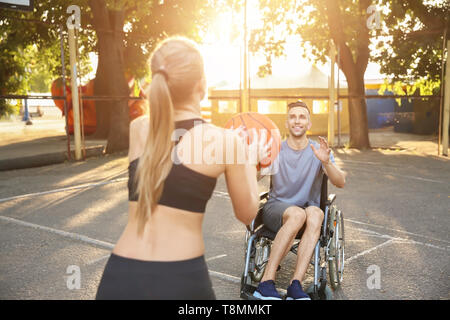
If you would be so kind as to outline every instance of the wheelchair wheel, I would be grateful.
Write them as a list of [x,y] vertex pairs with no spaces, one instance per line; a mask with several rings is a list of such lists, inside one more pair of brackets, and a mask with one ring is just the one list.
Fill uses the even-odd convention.
[[329,227],[333,232],[333,237],[332,235],[329,251],[329,274],[331,287],[335,290],[338,289],[341,284],[343,279],[344,265],[344,251],[345,247],[344,228],[344,221],[342,212],[338,210],[333,206],[330,211],[330,223]]
[[256,242],[255,247],[254,266],[253,270],[249,271],[249,275],[254,282],[260,282],[264,274],[265,268],[269,258],[271,245],[271,241],[263,237]]
[[325,289],[323,294],[319,294],[318,292],[314,292],[314,284],[312,284],[305,290],[305,294],[306,293],[310,296],[311,300],[334,300],[332,291],[328,285],[325,286]]

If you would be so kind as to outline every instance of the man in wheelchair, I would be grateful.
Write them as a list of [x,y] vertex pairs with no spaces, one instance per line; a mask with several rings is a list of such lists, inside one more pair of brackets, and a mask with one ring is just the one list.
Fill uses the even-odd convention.
[[344,188],[346,173],[337,167],[327,141],[319,136],[320,143],[309,140],[306,133],[311,127],[310,111],[305,103],[301,101],[288,104],[286,126],[290,132],[288,138],[282,142],[281,150],[277,159],[274,163],[276,169],[271,178],[271,187],[268,200],[262,210],[262,219],[264,226],[276,234],[272,244],[268,261],[262,279],[253,295],[256,299],[281,299],[274,282],[278,266],[289,251],[294,240],[302,236],[298,247],[296,267],[287,290],[287,300],[310,300],[309,296],[303,290],[301,283],[305,275],[311,258],[319,238],[324,217],[324,213],[320,208],[320,197],[323,172],[327,175],[332,184],[340,188]]

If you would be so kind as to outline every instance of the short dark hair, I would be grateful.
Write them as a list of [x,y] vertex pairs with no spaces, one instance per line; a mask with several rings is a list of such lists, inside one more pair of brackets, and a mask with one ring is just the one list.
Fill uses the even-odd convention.
[[296,107],[302,107],[307,109],[309,114],[310,114],[310,111],[308,107],[305,102],[301,101],[302,100],[298,100],[294,102],[288,104],[288,108],[287,112],[289,112],[290,109]]

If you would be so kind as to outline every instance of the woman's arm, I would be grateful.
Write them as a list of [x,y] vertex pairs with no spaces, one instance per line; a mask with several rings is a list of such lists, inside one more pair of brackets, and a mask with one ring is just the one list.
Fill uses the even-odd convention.
[[246,225],[250,224],[256,216],[259,206],[259,201],[258,186],[256,176],[257,174],[256,165],[248,163],[248,154],[244,154],[241,160],[239,156],[246,147],[243,142],[236,134],[232,134],[230,137],[233,147],[225,151],[234,152],[232,163],[226,163],[225,170],[225,176],[228,190],[232,203],[234,212],[237,219]]

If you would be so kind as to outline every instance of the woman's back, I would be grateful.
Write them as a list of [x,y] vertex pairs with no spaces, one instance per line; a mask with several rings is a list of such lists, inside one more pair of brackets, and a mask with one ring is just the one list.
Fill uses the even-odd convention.
[[[138,118],[130,124],[129,165],[130,178],[129,211],[128,222],[107,263],[97,293],[97,299],[215,299],[204,256],[202,226],[206,204],[212,195],[218,177],[224,172],[234,212],[237,218],[247,225],[256,215],[259,201],[256,178],[256,165],[235,163],[234,154],[244,144],[237,134],[208,124],[201,120],[200,103],[206,92],[206,81],[204,77],[203,60],[197,46],[187,39],[171,38],[159,45],[152,55],[151,62],[152,81],[149,94],[150,116]],[[181,142],[173,141],[182,134]],[[228,158],[231,151],[233,159]]]
[[[158,204],[146,224],[144,230],[143,237],[138,237],[136,233],[137,221],[135,217],[137,201],[129,201],[129,218],[127,227],[118,242],[113,252],[119,255],[135,259],[164,261],[181,260],[197,257],[203,254],[204,248],[202,233],[202,225],[204,214],[200,212],[192,212],[189,208],[183,209],[183,202],[173,194],[176,190],[170,190],[184,188],[191,193],[201,193],[205,186],[196,183],[208,183],[209,188],[225,170],[224,161],[212,159],[215,155],[214,143],[218,143],[220,148],[220,141],[205,141],[205,137],[212,136],[217,138],[224,136],[225,130],[205,123],[201,119],[182,121],[189,123],[187,128],[181,128],[182,140],[177,144],[178,158],[182,167],[179,171],[183,171],[185,176],[184,180],[180,180],[178,185],[166,184],[165,190],[169,189],[166,195],[172,204],[164,205]],[[139,159],[145,145],[145,133],[148,128],[148,117],[141,117],[130,123],[130,147],[129,151],[130,169]],[[200,201],[193,196],[190,202],[190,208],[195,201]],[[204,151],[209,149],[214,150],[207,155]],[[172,179],[181,178],[176,176],[176,171]],[[186,189],[187,184],[191,184],[190,189]]]

